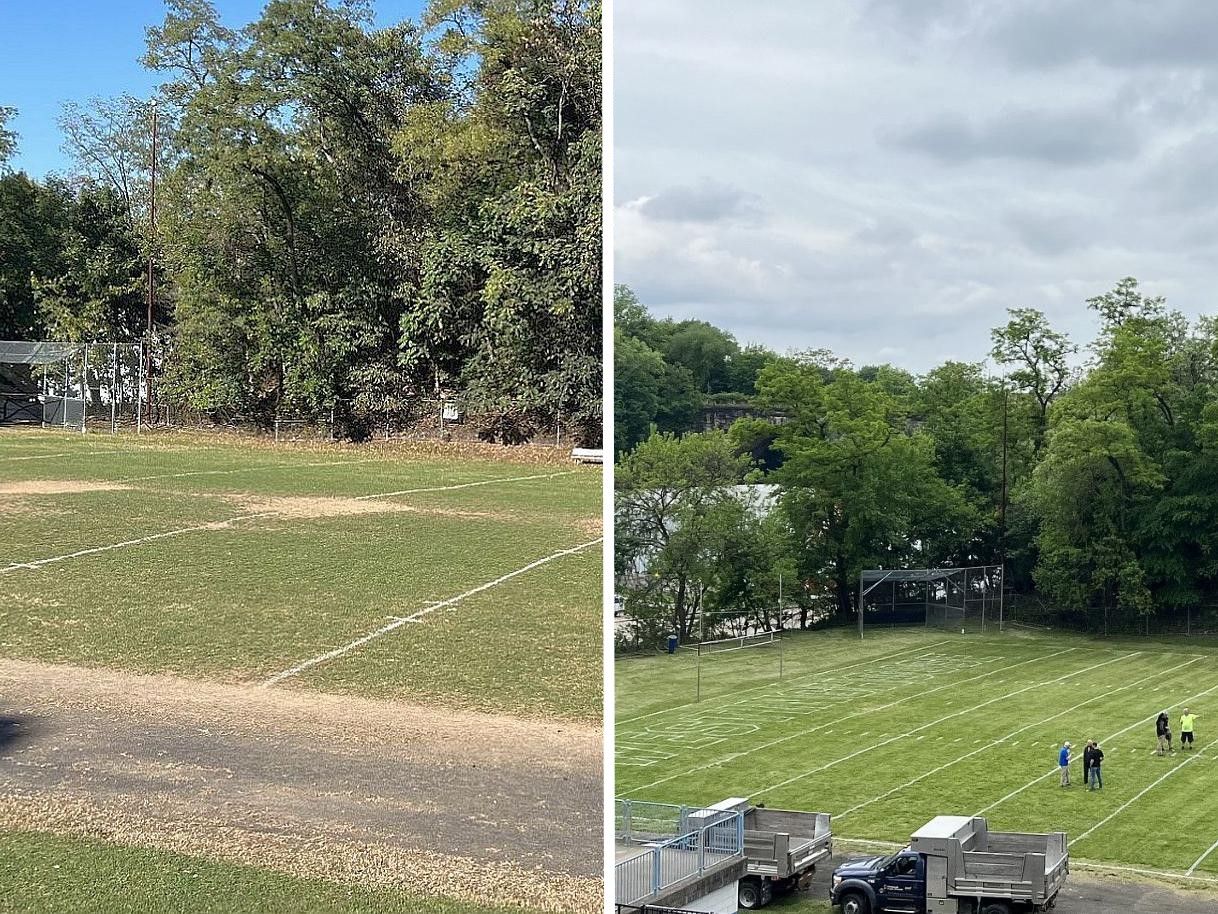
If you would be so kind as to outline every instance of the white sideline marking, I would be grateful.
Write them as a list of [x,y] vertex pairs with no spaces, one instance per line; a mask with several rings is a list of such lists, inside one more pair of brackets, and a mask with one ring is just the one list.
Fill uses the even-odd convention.
[[269,678],[263,683],[263,687],[270,687],[285,679],[345,654],[410,622],[418,621],[421,617],[444,607],[454,605],[472,596],[485,591],[527,572],[557,559],[580,552],[603,542],[603,536],[577,546],[556,552],[458,595],[426,607],[408,616],[399,618],[343,646],[309,659]]
[[1058,655],[1074,651],[1074,648],[1067,648],[1042,656],[1031,658],[1011,665],[957,681],[951,682],[915,695],[910,695],[882,705],[849,714],[837,720],[814,726],[695,767],[630,790],[625,795],[631,795],[669,781],[703,770],[723,765],[750,754],[767,749],[779,744],[820,731],[852,719],[882,711],[931,694],[991,676],[1011,668],[1045,660]]
[[[0,574],[22,569],[32,569],[75,558],[140,544],[191,532],[212,529],[222,529],[236,522],[275,516],[276,512],[261,512],[250,514],[245,514],[222,520],[170,530],[140,538],[102,546],[88,548],[71,553],[33,561],[13,563],[0,568]],[[564,473],[499,478],[472,483],[467,483],[390,493],[361,496],[353,500],[365,500],[399,494],[406,494],[410,491],[417,492],[439,491],[465,488],[476,485],[486,485],[498,482],[508,482],[534,479],[567,474],[579,471],[568,471]]]
[[1069,842],[1072,845],[1082,840],[1111,820],[1163,781],[1172,776],[1201,757],[1205,750],[1201,749],[1197,754],[1178,764],[1135,795],[1102,820]]
[[57,454],[45,454],[21,456],[10,456],[2,458],[5,461],[22,461],[29,460],[48,459],[72,456],[70,453],[59,453]]
[[[1044,774],[1028,782],[1021,787],[995,802],[975,813],[974,817],[981,816],[1009,800],[1038,783],[1058,773],[1060,766],[1056,766]],[[1158,711],[1119,730],[1101,740],[1101,742],[1108,742],[1137,727],[1157,719]],[[1172,710],[1198,698],[1204,697],[1218,689],[1218,684],[1208,689],[1190,696],[1181,701],[1169,706],[1166,710]]]
[[1133,652],[1065,675],[1052,680],[1036,683],[991,699],[974,706],[955,712],[906,732],[882,741],[778,783],[761,788],[742,795],[752,796],[783,787],[816,773],[826,770],[860,755],[908,737],[951,719],[970,713],[997,702],[1006,700],[1022,693],[1063,681],[1104,666],[1138,656],[1142,652]]
[[500,478],[457,484],[409,489],[383,493],[379,493],[355,497],[351,500],[359,501],[413,494],[461,489],[488,485],[497,483],[541,479],[549,479],[579,473],[578,469],[559,472]]
[[[1161,674],[1157,671],[1124,686],[1110,690],[1037,722],[1026,725],[978,749],[961,756],[922,774],[880,795],[856,805],[839,814],[834,815],[834,819],[840,819],[857,811],[889,797],[929,777],[968,759],[1004,743],[1020,733],[1032,728],[1042,725],[1116,693],[1132,688],[1150,679],[1158,678]],[[1195,659],[1181,666],[1180,668],[1199,661]],[[1017,742],[1009,745],[1016,746]]]
[[[848,664],[798,675],[784,681],[784,683],[790,683],[810,676],[821,675],[892,659],[904,654],[926,651],[951,643],[949,639],[904,649],[862,661],[854,661]],[[672,712],[691,705],[700,704],[696,701],[688,701],[681,704],[660,710],[616,721],[615,727],[620,730],[624,725],[655,716]],[[772,683],[732,692],[729,697],[734,697],[763,689],[773,688]],[[731,707],[749,701],[745,699],[731,702],[723,707]]]
[[1216,850],[1218,850],[1218,840],[1213,845],[1198,858],[1189,868],[1184,875],[1188,876],[1192,876],[1193,873],[1206,858]]

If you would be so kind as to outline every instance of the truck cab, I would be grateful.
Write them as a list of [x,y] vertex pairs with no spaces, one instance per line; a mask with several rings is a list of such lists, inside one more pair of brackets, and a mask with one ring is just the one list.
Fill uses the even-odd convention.
[[872,912],[890,912],[904,914],[926,914],[926,864],[924,856],[907,849],[887,857],[871,857],[846,863],[835,870],[831,895],[832,904],[840,905],[844,914],[868,914]]

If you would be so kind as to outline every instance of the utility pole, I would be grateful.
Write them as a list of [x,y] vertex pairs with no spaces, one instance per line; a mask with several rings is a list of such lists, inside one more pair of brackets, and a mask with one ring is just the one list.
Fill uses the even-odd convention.
[[154,253],[156,234],[156,186],[157,164],[157,103],[153,99],[151,114],[150,206],[149,211],[147,278],[147,317],[146,334],[147,340],[145,378],[147,386],[149,408],[152,404],[152,345],[154,326],[154,302],[155,298]]

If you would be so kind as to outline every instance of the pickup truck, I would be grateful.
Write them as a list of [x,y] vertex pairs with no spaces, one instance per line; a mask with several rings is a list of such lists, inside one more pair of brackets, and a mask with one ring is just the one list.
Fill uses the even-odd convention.
[[985,819],[956,816],[937,816],[912,835],[909,846],[892,855],[848,861],[833,872],[830,900],[846,914],[1015,914],[1051,910],[1069,869],[1066,833],[1036,834],[989,832]]
[[829,814],[775,809],[752,805],[746,798],[730,798],[714,805],[710,809],[742,812],[744,819],[744,849],[747,860],[747,875],[739,882],[738,901],[740,908],[751,909],[763,907],[777,895],[797,887],[805,887],[810,883],[815,866],[832,855],[832,837]]

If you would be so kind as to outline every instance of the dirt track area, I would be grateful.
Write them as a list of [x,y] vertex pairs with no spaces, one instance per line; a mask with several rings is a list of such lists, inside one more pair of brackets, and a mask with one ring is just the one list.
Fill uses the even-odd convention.
[[[1218,910],[1218,892],[1180,891],[1163,885],[1131,881],[1123,878],[1104,879],[1091,872],[1080,872],[1076,870],[1067,877],[1066,885],[1059,894],[1053,914],[1215,914]],[[852,855],[846,854],[817,869],[814,881],[809,893],[812,899],[828,899],[830,881],[833,869]]]
[[280,689],[236,686],[15,661],[0,661],[0,826],[77,834],[254,864],[289,872],[487,903],[515,903],[542,910],[592,911],[601,909],[601,731],[584,725],[540,722]]

